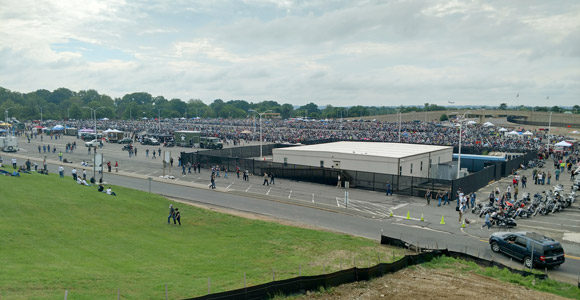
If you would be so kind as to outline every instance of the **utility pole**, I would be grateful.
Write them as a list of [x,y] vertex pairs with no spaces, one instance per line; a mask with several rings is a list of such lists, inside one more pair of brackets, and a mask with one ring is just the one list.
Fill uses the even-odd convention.
[[259,115],[260,128],[259,126],[260,134],[260,158],[263,159],[262,146],[262,126],[261,128],[262,120],[262,116],[267,113],[270,112],[272,112],[272,110],[267,110],[261,113],[258,112],[254,110],[249,110],[255,112]]

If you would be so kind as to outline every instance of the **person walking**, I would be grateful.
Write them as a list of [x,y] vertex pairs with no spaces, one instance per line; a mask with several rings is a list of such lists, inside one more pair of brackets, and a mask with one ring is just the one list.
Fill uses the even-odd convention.
[[485,222],[484,223],[481,227],[482,230],[485,226],[487,226],[489,231],[492,226],[492,225],[490,221],[490,216],[489,212],[490,211],[486,212],[485,218]]
[[392,190],[391,184],[388,180],[386,183],[386,196],[391,196],[393,195]]
[[547,178],[547,183],[549,186],[551,182],[551,178],[552,176],[550,171],[548,171]]
[[275,180],[274,177],[275,179],[274,173],[270,173],[270,184],[274,185],[275,184]]
[[112,168],[111,162],[109,160],[107,163],[108,172],[110,173]]
[[182,171],[182,175],[186,175],[186,166],[185,165],[181,165]]
[[152,154],[152,159],[156,159],[156,151],[153,151]]
[[462,195],[461,198],[458,211],[459,215],[459,223],[461,223],[466,210],[467,201],[465,195]]
[[77,180],[77,172],[76,168],[73,167],[72,171],[71,172],[73,179],[76,183]]
[[268,174],[266,173],[264,173],[264,178],[263,176],[264,180],[263,185],[268,185],[269,187]]
[[58,171],[59,169],[59,176],[60,178],[64,178],[64,167],[61,165],[60,164]]
[[341,188],[341,176],[342,175],[338,174],[337,179],[337,184],[336,188]]
[[18,168],[17,167],[17,160],[16,158],[12,158],[11,161],[13,168],[14,169]]
[[149,149],[146,149],[146,157],[149,157]]
[[[470,194],[470,198],[471,208],[474,208],[475,207],[476,199],[476,194],[477,193],[473,192]],[[517,191],[517,187],[516,185],[516,189]]]
[[118,171],[118,163],[119,162],[115,161],[115,169],[117,173]]
[[170,203],[169,210],[169,215],[167,220],[167,224],[170,224],[170,220],[172,217],[175,223],[175,210],[172,203],[171,205]]
[[428,205],[430,205],[431,195],[431,190],[429,189],[428,188],[425,194],[425,198]]
[[178,209],[179,208],[175,208],[175,213],[174,224],[175,226],[175,221],[176,219],[179,224],[180,227],[181,225],[181,220],[180,213]]
[[438,202],[438,207],[440,207],[442,202],[442,194],[440,190],[437,194],[437,197],[436,195]]

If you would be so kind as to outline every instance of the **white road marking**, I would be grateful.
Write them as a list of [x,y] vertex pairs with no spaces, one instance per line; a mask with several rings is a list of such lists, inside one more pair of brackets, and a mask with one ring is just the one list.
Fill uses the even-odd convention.
[[409,204],[407,203],[404,203],[397,205],[390,208],[393,212],[395,210],[401,208]]
[[228,189],[236,182],[232,182],[231,184],[226,187],[226,189]]
[[338,207],[340,207],[339,201],[339,197],[336,197],[337,208]]
[[415,206],[420,206],[418,207],[426,206],[426,204],[415,203],[411,203],[410,205]]
[[270,191],[271,191],[272,187],[270,187],[267,192],[266,195],[269,195]]
[[532,226],[519,224],[518,227],[523,227],[535,229],[540,230],[542,230],[551,231],[564,233],[569,232],[571,231],[555,229],[543,227]]
[[292,194],[292,190],[290,190],[288,197],[290,199]]
[[139,170],[132,173],[138,173],[144,171],[144,169]]
[[539,221],[535,220],[525,220],[528,222],[532,222],[545,224],[556,225],[570,227],[580,228],[580,226],[574,225],[562,224],[558,224],[550,222]]
[[150,173],[145,175],[145,176],[149,176],[158,172],[159,171],[157,171]]
[[437,232],[447,234],[451,234],[451,233],[443,231],[432,229],[427,227],[423,227],[416,225],[412,225],[400,223],[393,223],[391,224],[402,226],[410,227],[420,229]]
[[251,185],[244,191],[247,192],[248,192],[253,185]]
[[312,203],[314,203],[314,198],[315,194],[312,194]]

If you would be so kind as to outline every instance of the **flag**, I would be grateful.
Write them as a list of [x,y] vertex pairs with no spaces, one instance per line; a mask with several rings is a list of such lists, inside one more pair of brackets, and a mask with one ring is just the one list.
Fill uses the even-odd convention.
[[515,96],[518,97],[519,97],[519,93]]

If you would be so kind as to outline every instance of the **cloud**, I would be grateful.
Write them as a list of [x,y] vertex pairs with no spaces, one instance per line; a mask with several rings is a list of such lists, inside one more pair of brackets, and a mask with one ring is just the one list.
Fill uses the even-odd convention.
[[452,98],[458,104],[499,104],[518,92],[529,97],[530,105],[544,105],[543,100],[548,93],[562,106],[578,103],[580,70],[580,4],[575,1],[554,2],[534,0],[520,2],[458,1],[294,1],[254,0],[234,1],[224,0],[206,1],[202,0],[148,1],[86,0],[79,6],[75,2],[59,1],[5,0],[0,15],[0,81],[5,88],[25,92],[42,88],[49,89],[65,87],[77,90],[92,88],[115,97],[137,91],[183,99],[200,98],[207,102],[217,99],[246,99],[254,102],[268,99],[300,105],[313,101],[333,105],[389,105],[434,103],[445,104]]

